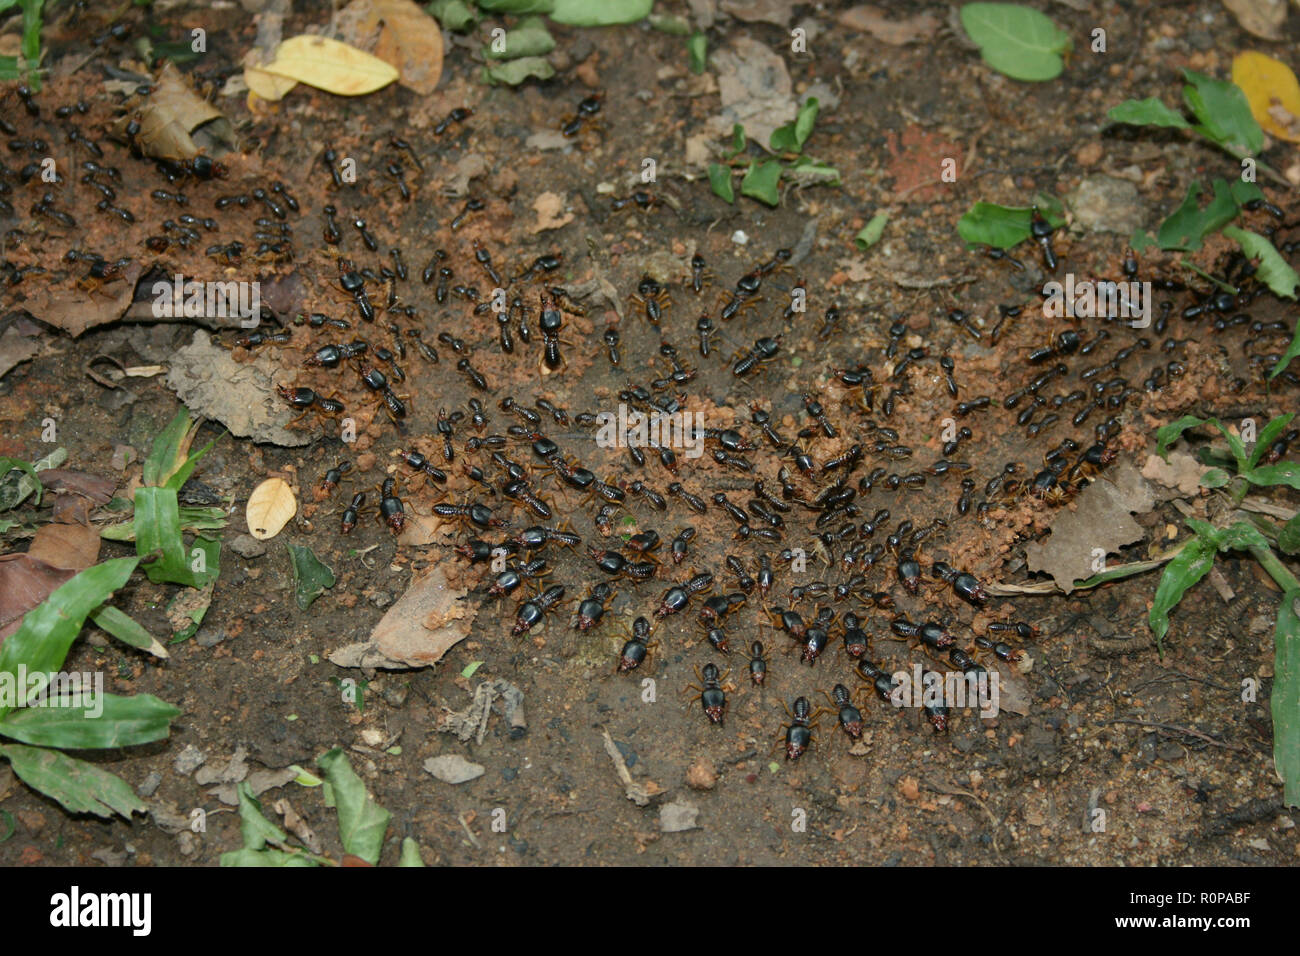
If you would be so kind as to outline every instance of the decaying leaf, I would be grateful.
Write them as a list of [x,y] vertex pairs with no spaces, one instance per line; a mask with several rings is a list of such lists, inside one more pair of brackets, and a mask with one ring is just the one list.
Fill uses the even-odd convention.
[[265,480],[255,488],[248,500],[246,508],[246,519],[250,535],[260,540],[274,538],[297,512],[297,501],[291,486],[282,478],[274,477]]
[[840,24],[848,29],[864,32],[887,44],[899,46],[926,40],[934,35],[940,24],[938,19],[928,14],[919,14],[900,20],[889,19],[879,7],[867,5],[852,8],[840,14],[837,19]]
[[1249,51],[1235,56],[1232,66],[1232,80],[1244,92],[1252,114],[1261,127],[1272,136],[1293,142],[1300,142],[1300,85],[1294,72],[1284,63],[1259,52]]
[[1242,28],[1253,35],[1264,39],[1276,41],[1282,39],[1281,28],[1287,17],[1287,0],[1223,0],[1224,5],[1234,16]]
[[401,85],[423,95],[432,94],[441,78],[443,59],[443,42],[438,22],[411,0],[353,0],[338,16],[340,34],[355,47],[372,53],[398,70]]
[[392,669],[423,667],[437,663],[449,649],[468,635],[478,609],[464,603],[465,588],[451,588],[441,567],[435,565],[428,575],[412,584],[406,593],[390,608],[374,629],[368,641],[342,647],[331,653],[328,658],[338,666]]
[[1074,510],[1067,511],[1053,521],[1050,536],[1043,542],[1032,542],[1025,547],[1029,570],[1049,573],[1064,593],[1073,591],[1075,581],[1085,579],[1102,570],[1094,565],[1096,561],[1143,537],[1143,530],[1132,517],[1132,512],[1144,513],[1153,507],[1154,498],[1147,483],[1132,465],[1125,463],[1109,470],[1105,479],[1095,481],[1075,499]]
[[273,391],[273,376],[280,373],[280,366],[269,353],[259,353],[250,364],[235,362],[229,350],[215,346],[207,332],[197,329],[191,344],[178,350],[173,358],[166,382],[193,413],[221,422],[237,437],[250,437],[256,441],[291,447],[308,444],[312,439],[307,431],[291,431],[284,427],[293,415]]
[[324,37],[304,34],[285,40],[277,50],[275,58],[264,70],[337,95],[349,96],[364,95],[380,89],[398,79],[398,70],[377,57],[344,43]]
[[566,225],[574,219],[574,214],[570,212],[564,213],[565,200],[556,193],[544,192],[537,197],[533,204],[533,209],[537,212],[538,218],[537,223],[529,228],[532,233],[539,233],[543,231],[559,228]]
[[0,376],[4,375],[12,368],[33,357],[40,349],[40,329],[27,319],[20,317],[8,327],[0,337]]
[[1167,462],[1158,455],[1149,456],[1141,471],[1143,477],[1189,496],[1195,495],[1199,492],[1201,475],[1208,469],[1193,456],[1185,452],[1170,451]]
[[220,111],[193,91],[171,61],[167,61],[160,72],[151,92],[121,118],[114,128],[117,135],[124,138],[127,125],[136,119],[141,126],[133,141],[145,155],[152,158],[179,161],[192,159],[202,151],[192,135],[202,126],[214,141],[234,145],[233,128]]
[[24,297],[18,304],[38,320],[78,337],[88,329],[116,321],[124,315],[132,303],[136,285],[142,270],[140,262],[134,262],[123,271],[122,279],[104,283],[92,291],[73,285],[46,283],[41,284],[23,283]]
[[75,576],[77,572],[72,569],[59,569],[23,553],[0,556],[0,642],[18,630],[25,614],[45,600],[58,587]]
[[772,131],[796,118],[797,111],[791,79],[783,59],[767,45],[749,37],[740,36],[730,46],[717,52],[711,60],[716,71],[723,113],[715,124],[720,134],[730,136],[734,124],[742,125],[748,137],[767,151]]

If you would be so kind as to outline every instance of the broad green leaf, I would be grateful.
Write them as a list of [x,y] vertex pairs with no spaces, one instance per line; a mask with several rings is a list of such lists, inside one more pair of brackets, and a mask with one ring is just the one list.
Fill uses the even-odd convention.
[[471,661],[461,672],[461,676],[468,679],[475,674],[485,661]]
[[723,164],[711,163],[708,168],[708,176],[713,193],[729,203],[734,203],[735,197],[731,169]]
[[543,56],[555,48],[556,42],[546,28],[544,20],[540,17],[526,17],[504,35],[504,50],[497,52],[493,43],[489,43],[482,51],[484,58],[491,60],[508,60],[531,56]]
[[[181,529],[186,532],[197,532],[223,529],[228,522],[225,509],[220,507],[196,506],[180,506],[178,510]],[[101,530],[101,537],[108,540],[131,542],[136,541],[134,518],[131,520],[103,526]],[[126,505],[128,510],[134,510],[134,504],[128,501]]]
[[324,591],[335,584],[335,577],[331,569],[322,563],[308,547],[286,543],[294,572],[296,599],[299,608],[305,611]]
[[[1001,249],[1008,249],[1031,237],[1032,207],[1009,207],[983,202],[978,202],[962,216],[957,225],[959,236],[970,245],[986,245]],[[1055,228],[1064,225],[1063,208],[1059,202],[1049,197],[1039,195],[1036,200],[1040,212]]]
[[[61,667],[71,645],[79,633],[86,617],[127,581],[138,562],[138,558],[120,558],[107,561],[81,572],[52,592],[46,600],[26,614],[19,629],[0,645],[0,672],[17,674],[19,665],[24,664],[29,672],[57,672]],[[6,708],[0,708],[0,718],[9,712]]]
[[1263,148],[1263,132],[1251,113],[1248,101],[1243,91],[1230,81],[1223,81],[1183,68],[1183,74],[1188,83],[1183,90],[1184,100],[1201,124],[1196,129],[1211,140],[1234,151],[1254,156]]
[[221,854],[220,867],[319,867],[317,863],[305,853],[291,853],[276,849],[254,850],[246,848]]
[[1231,480],[1232,476],[1226,471],[1220,468],[1211,468],[1202,474],[1199,480],[1200,485],[1207,488],[1219,488],[1225,486]]
[[1214,426],[1227,440],[1239,472],[1246,470],[1248,458],[1244,444],[1239,437],[1215,418],[1202,419],[1188,414],[1172,423],[1160,427],[1157,431],[1157,454],[1167,460],[1167,449],[1188,430],[1206,424]]
[[1156,239],[1144,230],[1139,229],[1135,229],[1130,239],[1130,245],[1135,252],[1142,253],[1145,249],[1158,244]]
[[1300,489],[1300,465],[1284,461],[1276,464],[1257,467],[1244,472],[1244,477],[1254,485],[1265,486],[1284,484],[1296,489]]
[[147,560],[143,567],[149,579],[155,583],[175,583],[196,587],[202,586],[190,565],[190,558],[182,538],[176,489],[161,487],[141,487],[135,491],[134,527],[137,553],[142,560]]
[[476,0],[477,6],[488,12],[518,15],[523,14],[548,14],[554,11],[556,4],[556,0]]
[[1202,210],[1198,204],[1203,190],[1199,182],[1192,182],[1184,201],[1160,226],[1157,232],[1157,241],[1161,249],[1168,250],[1195,251],[1200,249],[1206,236],[1220,229],[1232,220],[1239,213],[1239,207],[1225,181],[1218,179],[1213,182],[1214,199]]
[[1189,540],[1178,555],[1167,566],[1157,587],[1149,617],[1150,624],[1156,639],[1158,649],[1163,653],[1163,639],[1167,633],[1169,625],[1169,613],[1179,602],[1187,590],[1197,583],[1212,567],[1217,548],[1214,542],[1198,536]]
[[1291,589],[1283,595],[1279,608],[1274,639],[1275,645],[1274,682],[1270,703],[1274,726],[1274,751],[1275,767],[1284,784],[1284,806],[1300,807],[1300,606],[1300,589]]
[[992,68],[1014,79],[1035,82],[1052,80],[1063,71],[1062,54],[1071,48],[1070,38],[1046,15],[1029,7],[1003,3],[970,3],[962,6],[960,13],[962,25],[970,37],[980,48],[983,59]]
[[124,697],[105,693],[93,696],[93,707],[78,701],[77,706],[28,706],[12,711],[0,721],[0,735],[31,745],[71,750],[104,749],[132,746],[166,738],[170,731],[170,722],[181,714],[179,709],[151,695],[145,694]]
[[317,764],[322,768],[333,790],[338,812],[340,837],[344,850],[374,865],[378,863],[390,817],[389,813],[377,805],[367,794],[363,781],[356,775],[343,751],[338,747],[317,758]]
[[782,171],[782,165],[777,160],[767,160],[760,162],[756,160],[751,162],[741,182],[741,194],[758,200],[772,207],[778,206],[780,201],[779,184]]
[[1259,433],[1248,463],[1252,467],[1256,465],[1261,457],[1281,434],[1294,417],[1296,413],[1286,413],[1269,421]]
[[888,212],[880,212],[873,216],[856,236],[854,240],[859,249],[866,250],[880,240],[889,218]]
[[200,460],[209,452],[218,439],[214,438],[200,450],[189,455],[168,478],[163,486],[179,491],[192,474]]
[[555,74],[554,68],[545,57],[523,57],[518,59],[488,65],[484,67],[483,75],[487,82],[495,84],[502,83],[513,86],[519,85],[531,77],[541,80],[551,79]]
[[1191,128],[1191,124],[1187,122],[1180,113],[1167,106],[1157,98],[1151,97],[1141,100],[1128,100],[1110,109],[1107,114],[1108,118],[1116,122],[1140,126],[1147,125],[1178,128]]
[[1236,550],[1247,551],[1254,547],[1269,549],[1269,542],[1260,530],[1254,525],[1246,521],[1237,521],[1222,530],[1222,535],[1219,545],[1219,551]]
[[705,73],[707,66],[707,35],[701,31],[697,30],[687,38],[687,47],[690,71],[698,75]]
[[455,32],[466,32],[477,23],[479,16],[477,12],[463,0],[434,0],[424,8],[428,13],[436,19],[441,26]]
[[401,852],[398,864],[399,867],[423,867],[426,865],[421,856],[419,847],[415,840],[409,837],[403,839],[401,847]]
[[812,133],[819,110],[819,103],[816,97],[809,97],[799,108],[795,120],[774,130],[769,139],[769,147],[775,152],[801,152],[804,144]]
[[1300,554],[1300,513],[1290,519],[1283,527],[1278,536],[1278,548],[1288,554]]
[[555,8],[550,17],[557,22],[582,27],[603,26],[632,23],[644,19],[650,12],[653,6],[653,0],[554,0]]
[[238,784],[237,791],[241,824],[241,832],[245,849],[260,850],[266,847],[268,843],[279,846],[287,844],[287,834],[266,818],[262,811],[261,805],[248,782],[244,781]]
[[164,647],[137,622],[118,608],[105,604],[90,614],[90,619],[99,627],[111,635],[131,646],[162,658],[169,658],[168,654]]
[[1280,298],[1296,299],[1296,287],[1300,285],[1300,276],[1285,260],[1266,237],[1229,225],[1222,230],[1225,237],[1235,240],[1248,258],[1259,260],[1255,277],[1264,282]]
[[6,757],[16,775],[31,787],[55,800],[71,813],[90,813],[109,819],[115,812],[129,820],[134,812],[144,812],[147,808],[126,782],[94,765],[54,751],[18,744],[0,745],[0,756]]

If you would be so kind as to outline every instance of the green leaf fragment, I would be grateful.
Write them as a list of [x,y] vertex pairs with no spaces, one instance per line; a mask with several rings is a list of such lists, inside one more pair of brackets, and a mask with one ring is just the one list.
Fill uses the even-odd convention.
[[529,17],[522,20],[504,35],[504,49],[498,50],[495,40],[483,49],[484,58],[491,60],[511,60],[526,57],[542,57],[555,48],[556,43],[540,17]]
[[1046,15],[1029,7],[1004,3],[971,3],[961,6],[960,17],[963,27],[973,42],[979,46],[984,60],[990,67],[1014,79],[1032,82],[1052,80],[1063,71],[1062,55],[1071,48],[1070,38]]
[[1300,808],[1300,606],[1300,589],[1291,589],[1284,594],[1279,607],[1274,638],[1275,646],[1274,679],[1270,705],[1274,726],[1274,755],[1275,767],[1284,784],[1283,805]]
[[308,547],[286,543],[294,572],[296,599],[299,609],[306,611],[317,598],[327,589],[334,586],[336,579],[331,569],[322,563]]
[[854,240],[859,249],[866,250],[879,241],[889,218],[889,213],[881,212],[873,216],[857,235]]
[[778,206],[780,200],[779,183],[782,172],[782,165],[777,160],[767,160],[760,162],[756,160],[751,162],[741,182],[741,194],[758,200],[772,207]]
[[730,168],[724,165],[714,163],[709,165],[708,172],[711,188],[714,193],[728,203],[734,203],[735,197]]
[[1108,118],[1115,122],[1133,125],[1147,125],[1187,129],[1192,127],[1180,113],[1167,106],[1157,98],[1151,97],[1141,100],[1128,100],[1110,109],[1107,114]]
[[1233,151],[1253,156],[1263,148],[1263,133],[1253,116],[1244,92],[1232,82],[1219,80],[1191,70],[1183,69],[1183,74],[1188,83],[1183,89],[1184,101],[1200,123],[1195,129],[1217,144]]
[[1269,240],[1261,235],[1228,225],[1222,231],[1224,236],[1236,241],[1248,258],[1260,260],[1254,277],[1264,282],[1278,297],[1296,299],[1296,289],[1300,284],[1300,274],[1286,262]]
[[555,77],[555,69],[545,57],[532,56],[486,65],[483,72],[486,81],[493,84],[503,83],[512,86],[518,85],[530,78],[546,80]]
[[19,744],[0,745],[0,755],[8,759],[15,774],[27,784],[55,800],[71,813],[90,813],[107,819],[116,813],[129,820],[135,812],[144,812],[147,808],[126,782],[94,765],[51,750]]
[[367,794],[364,783],[356,774],[346,756],[340,748],[336,748],[317,758],[317,763],[324,771],[333,791],[338,811],[340,837],[344,850],[372,864],[378,863],[390,814],[378,806]]
[[1158,584],[1149,617],[1150,625],[1154,633],[1159,651],[1163,654],[1163,640],[1169,628],[1169,613],[1179,602],[1187,590],[1197,583],[1211,569],[1217,549],[1216,543],[1198,535],[1187,542],[1179,554],[1169,562]]
[[689,67],[692,73],[699,75],[704,73],[707,67],[707,36],[701,31],[696,30],[687,38],[687,47],[689,62]]
[[554,0],[554,9],[549,16],[557,22],[582,27],[603,26],[633,23],[643,19],[649,15],[653,6],[653,0]]

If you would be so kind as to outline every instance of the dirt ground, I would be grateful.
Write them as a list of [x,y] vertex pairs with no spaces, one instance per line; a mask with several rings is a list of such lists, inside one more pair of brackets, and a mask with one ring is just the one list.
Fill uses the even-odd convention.
[[[1137,344],[1115,372],[1134,387],[1122,407],[1071,425],[1072,405],[1033,435],[1001,401],[1045,370],[1027,357],[1061,330],[1037,312],[1044,267],[1032,243],[1013,251],[1024,269],[964,247],[954,224],[976,200],[1027,206],[1038,191],[1070,201],[1082,182],[1101,176],[1137,187],[1113,215],[1154,230],[1194,180],[1234,176],[1234,161],[1181,135],[1111,126],[1105,110],[1126,98],[1176,98],[1180,67],[1226,76],[1233,53],[1252,44],[1219,3],[1190,3],[1052,5],[1050,12],[1080,40],[1094,22],[1111,25],[1111,53],[1075,52],[1057,81],[1023,85],[994,73],[944,24],[923,42],[897,47],[839,25],[830,8],[795,7],[812,26],[811,54],[791,54],[783,27],[723,19],[709,34],[713,53],[748,37],[782,52],[796,95],[815,88],[824,106],[806,151],[839,168],[843,185],[786,190],[779,208],[717,198],[686,143],[703,132],[719,149],[717,79],[689,72],[682,40],[644,25],[584,30],[556,26],[558,77],[513,88],[482,85],[477,40],[451,39],[438,91],[423,97],[396,86],[350,100],[301,87],[255,116],[242,95],[214,97],[240,138],[225,180],[185,182],[191,213],[218,219],[217,237],[157,255],[141,244],[175,210],[149,197],[167,181],[102,132],[122,97],[102,95],[104,63],[140,70],[127,41],[92,48],[106,12],[47,28],[52,74],[33,121],[8,89],[2,113],[27,137],[65,138],[53,108],[85,96],[94,106],[79,122],[124,174],[117,204],[135,210],[135,224],[113,221],[70,176],[57,198],[79,221],[75,232],[29,213],[42,187],[12,180],[14,215],[0,225],[28,233],[5,257],[50,268],[4,290],[5,323],[69,292],[81,273],[59,260],[72,245],[205,279],[222,275],[203,248],[241,236],[251,249],[261,207],[216,209],[215,198],[283,181],[296,200],[291,261],[242,262],[237,278],[279,278],[292,293],[289,343],[236,348],[237,329],[210,330],[239,363],[270,355],[277,384],[314,387],[356,409],[358,442],[342,443],[331,418],[313,413],[291,426],[312,440],[299,448],[221,436],[195,477],[231,505],[215,596],[201,627],[162,663],[87,629],[67,667],[103,671],[113,693],[152,693],[184,710],[167,741],[91,758],[147,792],[154,815],[131,823],[72,817],[1,770],[0,805],[17,823],[0,848],[3,864],[210,865],[240,845],[239,817],[176,763],[191,746],[220,768],[242,747],[253,770],[303,766],[340,745],[393,820],[385,864],[409,835],[432,864],[1291,864],[1300,844],[1272,767],[1269,703],[1277,590],[1253,562],[1227,559],[1178,606],[1160,657],[1147,624],[1155,574],[1068,595],[996,597],[976,611],[939,581],[907,594],[887,552],[867,571],[831,564],[813,536],[888,508],[874,545],[908,519],[918,528],[943,520],[921,547],[921,562],[948,561],[990,583],[1029,584],[1024,550],[1079,503],[983,494],[1008,461],[1023,482],[1066,437],[1087,448],[1107,414],[1117,417],[1114,470],[1144,465],[1158,426],[1190,412],[1234,422],[1297,410],[1297,387],[1282,380],[1266,391],[1257,355],[1284,350],[1289,335],[1248,343],[1249,331],[1181,317],[1206,284],[1157,254],[1142,258],[1143,278],[1178,277],[1190,287],[1159,292],[1173,315],[1162,334],[1113,324],[1093,354],[1062,357],[1069,370],[1043,394],[1085,387],[1084,371]],[[115,445],[143,454],[179,406],[163,375],[105,388],[79,371],[100,354],[130,366],[168,364],[197,334],[194,322],[114,322],[74,337],[46,328],[39,354],[0,377],[0,456],[39,459],[41,420],[55,418],[70,466],[129,484],[139,465],[113,469]],[[762,609],[789,606],[790,587],[846,581],[854,572],[893,598],[893,610],[809,594],[795,608],[810,622],[819,607],[858,612],[871,636],[867,657],[889,669],[946,668],[889,628],[893,617],[946,620],[964,647],[989,620],[1030,622],[1026,669],[985,656],[1026,713],[957,711],[940,734],[914,709],[895,711],[862,683],[838,636],[811,667]],[[356,490],[375,500],[390,474],[418,531],[436,502],[482,502],[520,528],[568,523],[583,546],[545,548],[549,578],[579,600],[606,577],[585,552],[651,528],[662,537],[661,564],[648,582],[619,578],[605,619],[586,633],[571,629],[572,604],[523,637],[510,636],[519,599],[487,596],[493,575],[443,543],[409,544],[367,512],[346,537],[339,514]],[[600,504],[561,484],[524,441],[509,437],[503,454],[526,465],[555,518],[544,522],[461,473],[465,463],[502,475],[469,441],[524,422],[499,404],[507,395],[524,407],[543,397],[569,412],[567,425],[542,412],[539,430],[610,485],[640,479],[662,495],[673,480],[710,501],[702,516],[671,496],[665,513],[630,495],[606,538],[593,522]],[[620,391],[672,374],[659,342],[670,341],[695,376],[667,389],[710,428],[735,428],[756,445],[753,475],[705,457],[680,460],[680,475],[597,444],[575,416],[617,409]],[[479,242],[507,281],[542,254],[563,254],[549,286],[608,280],[623,316],[597,293],[565,315],[560,371],[543,366],[535,281],[509,282],[531,307],[532,339],[503,354],[494,317],[420,279],[435,249],[445,249],[454,284],[495,285],[473,259]],[[339,668],[328,655],[367,637],[392,604],[433,567],[469,591],[472,631],[434,667],[400,671]],[[744,507],[756,476],[779,497],[782,465],[809,500],[830,482],[819,467],[857,442],[868,448],[849,485],[872,472],[927,475],[924,486],[859,492],[859,513],[821,527],[797,504],[779,541],[739,540],[715,493]],[[630,675],[613,673],[633,618],[652,615],[669,583],[711,570],[717,595],[738,590],[726,554],[755,571],[770,554],[777,581],[727,620],[730,654],[719,655],[696,620],[703,598],[656,624],[648,660]],[[401,424],[383,415],[353,369],[302,369],[315,347],[360,336],[384,346],[396,320],[407,343]],[[255,27],[244,12],[183,6],[125,14],[134,31],[207,27],[209,53],[182,69],[213,84],[252,44]],[[367,283],[380,320],[368,327],[336,284],[339,268],[322,238],[327,203],[337,206],[342,255],[378,273],[396,246],[411,274],[393,286],[414,317],[383,310],[388,283]],[[824,712],[801,759],[784,759],[785,709],[801,694],[820,707],[836,682],[854,689],[866,730],[855,746]],[[291,476],[304,503],[296,519],[265,547],[236,549],[249,492],[271,472]],[[1129,231],[1080,223],[1052,237],[1064,273],[1118,278]],[[1148,557],[1187,535],[1180,509],[1203,518],[1213,502],[1156,485],[1142,540],[1111,552],[1111,564]],[[480,743],[437,729],[491,679],[523,692],[525,727],[494,711]],[[750,402],[765,407],[786,442],[811,425],[802,396],[815,396],[838,434],[804,442],[819,471],[808,480],[750,424]],[[957,419],[974,433],[949,458],[971,464],[972,507],[960,513],[960,473],[927,474],[956,403],[989,395],[991,406]],[[339,579],[304,613],[296,604],[286,542],[309,546]],[[177,590],[135,575],[118,603],[156,635],[170,634],[164,609]],[[718,314],[737,281],[784,247],[794,261],[762,278],[761,300],[726,322]],[[335,819],[316,792],[290,784],[261,798],[287,797],[337,858]],[[726,722],[710,725],[691,686],[708,661],[728,670]],[[454,427],[455,463],[443,464],[438,411],[466,412],[477,397],[490,422],[478,433],[467,418]],[[384,173],[394,135],[409,141],[424,169],[409,169],[409,203]],[[646,273],[672,284],[659,330],[630,297]],[[453,786],[425,772],[428,758],[455,753],[485,768],[476,780]],[[732,374],[733,355],[780,333],[778,357],[749,377]],[[868,414],[834,375],[862,364],[880,385]],[[551,140],[582,99],[600,92],[602,110],[560,149]],[[320,156],[327,147],[359,159],[359,183],[336,189]],[[441,491],[394,456],[418,448],[451,475]],[[912,457],[894,461],[875,451],[867,418],[895,432]],[[438,333],[460,337],[489,389],[475,389]],[[351,480],[322,501],[311,494],[328,467],[352,460]],[[297,4],[284,35],[328,22],[329,5]],[[880,244],[862,253],[852,239],[877,211],[892,214]],[[649,803],[630,801],[603,740],[605,731]],[[537,198],[550,192],[571,222],[539,232]],[[1294,311],[1265,294],[1248,304],[1252,320],[1292,319]],[[348,318],[351,331],[291,325],[297,311]],[[768,650],[767,684],[751,685],[748,648],[757,638]],[[717,324],[711,356],[700,357],[695,320],[707,311]],[[688,524],[698,531],[681,566],[667,559],[671,540]],[[712,281],[698,296],[688,287],[692,254],[703,255]],[[782,319],[792,286],[806,283],[808,313]],[[1297,217],[1290,191],[1261,183],[1288,223]],[[1227,245],[1213,243],[1192,261],[1221,274]],[[794,574],[777,552],[807,547],[808,571]],[[1027,306],[992,342],[999,304]],[[691,810],[697,827],[666,833],[660,818]],[[209,811],[206,834],[177,829],[196,806]],[[642,187],[657,197],[651,209],[612,204]],[[1149,391],[1142,381],[1174,361],[1182,374]],[[435,367],[404,333],[414,327],[441,356]],[[364,710],[344,701],[339,680],[363,684]],[[959,400],[948,395],[939,357],[952,356]],[[612,368],[602,335],[617,327],[621,364]],[[433,128],[457,106],[474,112],[438,135]],[[378,244],[369,252],[350,222],[361,215]],[[900,1],[892,17],[948,9]],[[895,381],[889,374],[910,348],[925,350]],[[657,159],[657,183],[641,186],[642,158]],[[1281,169],[1296,159],[1283,143],[1266,157]],[[1263,681],[1257,701],[1242,702],[1244,679]],[[950,318],[959,308],[981,332],[978,340]],[[1264,210],[1245,214],[1247,229],[1272,223]],[[946,157],[961,171],[954,183],[938,179]],[[470,196],[485,204],[452,230]],[[26,536],[15,528],[4,549],[23,550]],[[106,541],[100,558],[135,553]]]

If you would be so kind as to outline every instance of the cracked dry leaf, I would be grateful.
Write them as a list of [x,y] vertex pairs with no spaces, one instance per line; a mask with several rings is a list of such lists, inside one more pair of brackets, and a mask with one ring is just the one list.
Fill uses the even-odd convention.
[[1168,488],[1175,489],[1183,495],[1194,496],[1199,493],[1201,475],[1207,470],[1207,466],[1203,465],[1192,455],[1185,452],[1170,451],[1167,462],[1158,455],[1150,455],[1143,467],[1141,473],[1144,478],[1158,483]]
[[1028,543],[1025,548],[1029,570],[1047,572],[1067,595],[1074,590],[1074,581],[1089,578],[1098,571],[1093,567],[1097,548],[1106,556],[1142,538],[1144,531],[1132,517],[1132,512],[1145,513],[1154,506],[1154,497],[1148,484],[1132,465],[1124,463],[1109,470],[1104,478],[1096,480],[1075,499],[1073,511],[1065,511],[1052,522],[1051,534],[1045,541]]
[[297,512],[297,500],[292,488],[283,478],[274,477],[265,480],[257,486],[249,497],[246,507],[246,519],[250,535],[259,540],[267,540],[276,536]]
[[235,362],[229,351],[213,345],[210,334],[197,329],[191,344],[178,350],[172,360],[166,383],[194,413],[221,422],[237,437],[249,437],[258,442],[269,442],[286,448],[311,443],[311,433],[287,430],[284,426],[292,419],[292,413],[273,393],[273,378],[281,369],[270,353],[261,353],[250,363]]

